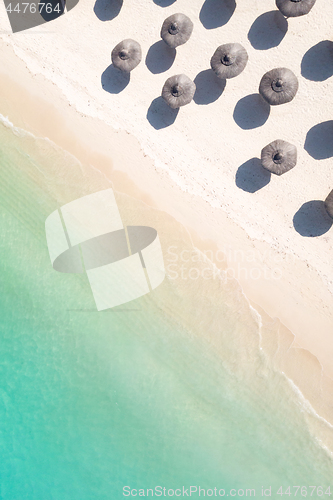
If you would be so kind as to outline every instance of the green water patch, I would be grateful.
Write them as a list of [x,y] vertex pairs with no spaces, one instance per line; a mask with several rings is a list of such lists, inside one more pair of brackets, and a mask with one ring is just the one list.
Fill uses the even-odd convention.
[[[260,369],[260,353],[253,359],[238,358],[248,369],[232,371],[229,359],[236,334],[250,337],[255,326],[235,310],[233,316],[226,306],[219,318],[220,335],[223,342],[218,353],[205,334],[200,338],[189,328],[193,304],[205,314],[213,314],[215,297],[186,296],[179,300],[179,293],[166,283],[160,286],[168,290],[170,307],[164,308],[158,291],[112,310],[97,312],[86,276],[56,273],[51,266],[44,231],[45,218],[63,201],[83,191],[90,180],[82,175],[82,186],[65,184],[72,174],[76,179],[82,174],[70,172],[62,180],[45,167],[47,157],[51,164],[59,161],[51,147],[49,153],[38,156],[40,145],[35,146],[36,157],[26,151],[23,138],[13,135],[1,143],[0,172],[0,342],[1,350],[0,383],[0,491],[3,499],[99,500],[123,498],[123,486],[133,489],[163,487],[174,489],[199,485],[203,488],[245,489],[255,488],[259,497],[262,486],[273,487],[271,498],[282,498],[276,493],[280,484],[328,484],[333,470],[331,461],[310,434],[305,424],[302,407],[280,374]],[[227,354],[223,360],[223,344]]]

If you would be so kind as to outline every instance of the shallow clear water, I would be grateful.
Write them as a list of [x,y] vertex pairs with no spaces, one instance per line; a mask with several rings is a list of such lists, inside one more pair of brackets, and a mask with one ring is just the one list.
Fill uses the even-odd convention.
[[[194,486],[229,490],[255,488],[257,496],[261,496],[261,488],[272,486],[272,498],[282,498],[276,493],[280,485],[322,485],[326,489],[332,478],[332,462],[308,430],[303,408],[284,376],[270,369],[259,347],[258,321],[237,286],[205,288],[201,282],[184,286],[166,280],[157,290],[147,296],[112,310],[97,312],[87,280],[84,276],[57,273],[51,267],[44,232],[44,220],[56,207],[87,192],[107,187],[96,172],[87,172],[49,143],[19,134],[0,125],[0,343],[1,349],[0,378],[0,493],[3,500],[92,500],[123,498],[123,486],[146,489],[160,486],[172,489]],[[129,212],[134,201],[126,198],[123,202]]]

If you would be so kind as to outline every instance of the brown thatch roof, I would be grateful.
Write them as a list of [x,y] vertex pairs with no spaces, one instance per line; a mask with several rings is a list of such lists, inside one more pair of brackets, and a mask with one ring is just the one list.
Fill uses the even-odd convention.
[[261,153],[261,158],[262,166],[267,170],[277,175],[281,175],[293,168],[297,162],[297,147],[285,141],[281,140],[275,140],[264,148]]
[[176,47],[186,43],[189,39],[192,33],[193,29],[193,24],[191,20],[185,15],[181,13],[177,13],[170,16],[164,21],[161,30],[161,37],[167,45],[173,48],[177,48]]
[[292,101],[298,90],[298,82],[297,78],[293,72],[286,68],[275,68],[264,75],[261,80],[259,88],[259,91],[263,98],[271,105],[280,105]]
[[308,14],[314,5],[317,0],[276,0],[276,5],[281,12],[285,17],[297,17],[302,16]]
[[325,208],[330,217],[333,218],[333,190],[332,190],[327,197],[325,201]]
[[116,45],[112,51],[111,55],[112,63],[115,67],[124,72],[128,73],[134,69],[140,62],[142,58],[142,54],[141,47],[139,43],[131,39],[126,39]]
[[241,44],[237,43],[230,43],[219,46],[214,53],[211,59],[211,67],[218,77],[222,79],[226,79],[235,77],[239,75],[244,69],[247,63],[248,59],[248,55],[246,50]]
[[171,77],[167,79],[163,87],[162,92],[162,97],[168,104],[171,108],[175,109],[190,103],[193,98],[196,88],[196,86],[193,81],[184,74],[180,74]]

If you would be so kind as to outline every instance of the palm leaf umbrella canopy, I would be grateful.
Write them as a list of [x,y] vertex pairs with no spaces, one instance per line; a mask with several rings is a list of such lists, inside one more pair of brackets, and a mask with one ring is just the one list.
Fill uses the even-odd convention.
[[308,14],[314,5],[317,0],[276,0],[276,5],[282,14],[286,17],[297,17],[302,16]]
[[164,21],[161,30],[161,37],[167,45],[168,45],[172,48],[176,48],[176,47],[186,43],[189,39],[192,33],[193,29],[193,23],[186,15],[179,13],[170,16]]
[[175,109],[190,103],[193,98],[196,88],[196,86],[193,81],[184,74],[180,74],[171,77],[167,79],[163,87],[162,92],[162,97],[172,109]]
[[298,90],[298,79],[292,71],[286,68],[275,68],[264,75],[261,80],[259,88],[259,91],[263,98],[271,105],[280,105],[292,101]]
[[277,175],[281,175],[285,173],[291,169],[296,165],[297,161],[297,147],[285,141],[281,140],[275,140],[262,149],[261,154],[261,163],[264,168],[272,173]]
[[125,39],[116,45],[112,51],[111,56],[112,64],[118,69],[126,73],[130,73],[140,62],[142,58],[142,53],[140,44],[134,40],[130,39]]
[[227,79],[232,78],[237,76],[244,70],[246,65],[248,61],[248,55],[246,50],[241,44],[237,43],[230,43],[219,46],[214,53],[211,59],[211,68],[219,78],[223,79]]
[[333,190],[332,190],[327,197],[325,201],[325,208],[328,214],[332,219],[333,217]]

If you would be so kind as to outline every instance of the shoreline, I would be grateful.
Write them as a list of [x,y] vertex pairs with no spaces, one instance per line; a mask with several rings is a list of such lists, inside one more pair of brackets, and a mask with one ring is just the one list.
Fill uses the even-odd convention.
[[[285,343],[290,345],[278,363],[284,363],[289,373],[294,371],[292,380],[310,402],[315,400],[315,408],[321,407],[322,413],[333,422],[333,416],[329,413],[330,399],[324,403],[318,400],[315,394],[324,369],[327,391],[333,378],[331,362],[333,351],[333,342],[330,337],[333,325],[333,296],[320,275],[310,264],[289,253],[283,252],[263,241],[253,239],[220,208],[214,208],[201,198],[182,191],[164,170],[160,169],[144,152],[137,139],[126,131],[113,129],[98,119],[86,116],[75,109],[56,86],[39,74],[32,75],[24,63],[13,52],[12,48],[1,42],[0,47],[4,64],[0,72],[2,79],[0,87],[0,112],[17,127],[22,128],[38,137],[47,137],[53,142],[77,158],[81,163],[89,165],[103,173],[117,191],[141,200],[146,204],[169,214],[188,230],[194,247],[213,257],[213,261],[219,269],[233,271],[250,305],[268,322],[274,317],[278,318],[285,337]],[[257,280],[250,274],[253,269],[272,271],[277,261],[282,277],[276,281],[262,276]],[[281,340],[263,339],[264,349],[272,355],[279,350]],[[303,358],[296,364],[303,369],[300,375],[291,364],[302,350]],[[287,361],[286,353],[292,345],[294,352]],[[309,388],[309,380],[315,373],[315,382]],[[243,276],[236,273],[240,266],[244,271]],[[308,373],[303,372],[307,363],[310,368]],[[170,192],[174,198],[170,207]],[[23,80],[25,84],[24,90],[20,84]],[[219,234],[222,227],[223,235]]]

